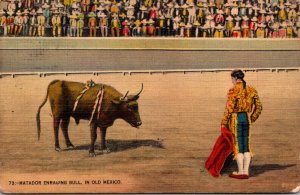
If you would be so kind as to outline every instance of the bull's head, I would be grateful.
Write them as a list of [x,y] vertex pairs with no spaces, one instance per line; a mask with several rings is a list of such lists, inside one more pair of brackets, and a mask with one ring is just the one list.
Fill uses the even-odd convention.
[[113,103],[118,105],[119,107],[119,117],[123,119],[127,122],[132,126],[138,128],[142,123],[140,118],[137,100],[138,100],[139,96],[143,90],[143,84],[142,84],[140,92],[139,92],[135,95],[128,95],[129,91],[123,96],[116,100],[113,100]]

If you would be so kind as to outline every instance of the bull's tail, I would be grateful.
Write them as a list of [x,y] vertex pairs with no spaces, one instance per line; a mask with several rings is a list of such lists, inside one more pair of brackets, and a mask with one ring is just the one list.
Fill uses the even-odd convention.
[[49,90],[50,86],[55,83],[59,81],[60,80],[52,80],[54,81],[50,82],[48,86],[46,95],[42,103],[39,107],[37,111],[36,118],[37,127],[38,141],[40,138],[41,129],[40,122],[40,112],[42,108],[46,103],[48,98]]

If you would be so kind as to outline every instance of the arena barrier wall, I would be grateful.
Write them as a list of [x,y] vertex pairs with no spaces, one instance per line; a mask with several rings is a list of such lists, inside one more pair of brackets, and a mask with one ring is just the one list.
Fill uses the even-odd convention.
[[221,71],[225,70],[229,67],[253,70],[269,69],[270,71],[299,69],[300,65],[300,39],[230,39],[225,38],[221,39],[211,38],[64,38],[52,38],[54,37],[36,38],[8,37],[0,39],[0,71],[1,75],[30,74],[46,75],[50,73],[64,74],[73,73],[77,74],[84,73],[98,74],[116,72],[126,73],[143,72],[149,73],[156,72],[200,71],[211,70]]

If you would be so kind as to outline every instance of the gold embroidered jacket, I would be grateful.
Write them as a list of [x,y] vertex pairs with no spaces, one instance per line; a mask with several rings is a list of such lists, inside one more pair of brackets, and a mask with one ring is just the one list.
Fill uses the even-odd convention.
[[224,115],[222,122],[222,125],[228,125],[230,117],[232,113],[245,112],[249,114],[250,116],[251,121],[248,122],[255,122],[261,113],[262,109],[262,105],[257,92],[255,88],[252,86],[246,86],[245,90],[243,87],[243,82],[237,82],[237,83],[234,87],[229,90],[228,95],[227,103]]

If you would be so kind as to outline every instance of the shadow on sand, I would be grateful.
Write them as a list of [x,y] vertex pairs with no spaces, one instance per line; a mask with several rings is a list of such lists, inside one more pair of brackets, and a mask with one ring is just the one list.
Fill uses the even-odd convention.
[[[119,152],[123,151],[137,148],[145,146],[147,147],[151,147],[164,149],[164,147],[162,141],[163,140],[117,140],[111,139],[113,140],[107,140],[106,144],[110,151],[111,152]],[[63,151],[72,150],[89,150],[90,145],[89,144],[85,144],[83,145],[74,146],[76,147],[73,149],[66,149]],[[96,143],[95,146],[95,150],[100,149],[99,143]]]
[[296,164],[289,164],[285,165],[275,164],[265,164],[263,165],[253,165],[250,167],[251,171],[251,176],[254,177],[269,171],[282,170],[286,169],[290,167],[296,166]]

